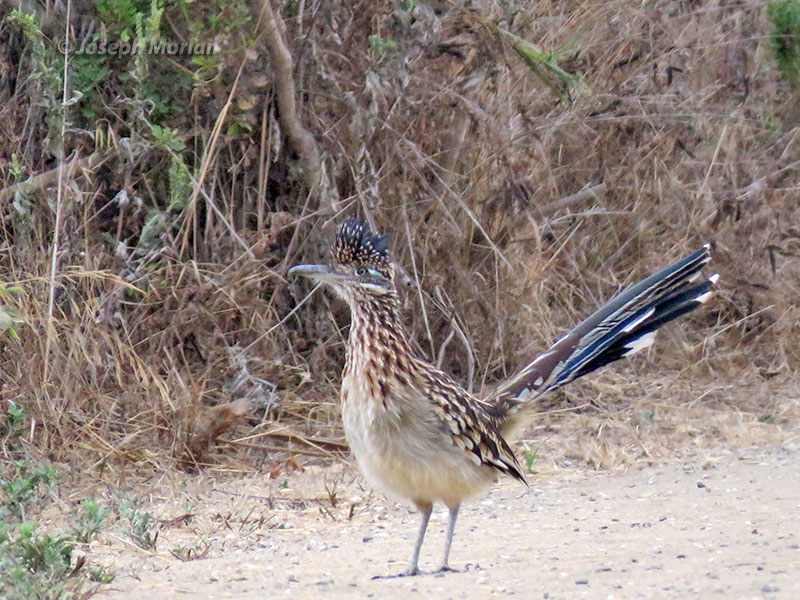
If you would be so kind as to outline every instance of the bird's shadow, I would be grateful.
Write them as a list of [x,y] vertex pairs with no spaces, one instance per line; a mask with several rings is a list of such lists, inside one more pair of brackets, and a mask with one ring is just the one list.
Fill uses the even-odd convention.
[[424,571],[420,570],[415,573],[410,573],[404,572],[391,575],[376,575],[369,578],[372,580],[387,580],[421,576],[428,576],[443,577],[447,574],[454,573],[464,573],[473,570],[483,570],[478,564],[467,563],[464,568],[458,569],[448,566],[440,568],[434,571]]

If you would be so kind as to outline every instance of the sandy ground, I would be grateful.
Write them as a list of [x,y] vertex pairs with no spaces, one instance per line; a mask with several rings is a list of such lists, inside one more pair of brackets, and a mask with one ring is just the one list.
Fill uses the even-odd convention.
[[[176,598],[464,598],[516,596],[526,598],[800,598],[800,446],[786,446],[725,452],[719,456],[614,473],[567,469],[532,480],[531,492],[510,481],[502,481],[486,496],[463,506],[450,563],[460,572],[412,577],[372,579],[402,571],[418,527],[415,512],[364,490],[348,467],[330,467],[287,475],[268,495],[255,479],[234,490],[216,488],[206,492],[207,502],[220,498],[211,521],[221,523],[213,537],[214,556],[183,563],[162,550],[150,555],[111,542],[92,549],[94,557],[111,559],[118,577],[100,595],[109,599]],[[434,513],[420,565],[432,570],[440,560],[447,514],[441,509]],[[290,500],[317,494],[318,501]],[[325,508],[333,491],[336,508]]]

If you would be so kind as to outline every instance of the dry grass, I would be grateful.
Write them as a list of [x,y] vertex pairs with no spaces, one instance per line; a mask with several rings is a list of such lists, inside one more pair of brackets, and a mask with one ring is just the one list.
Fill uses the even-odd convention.
[[[328,458],[343,451],[335,400],[348,320],[345,308],[319,292],[295,311],[310,289],[285,281],[289,265],[319,258],[334,223],[344,214],[360,213],[391,235],[394,254],[414,284],[407,296],[407,323],[419,350],[478,393],[510,374],[619,288],[710,239],[723,288],[716,301],[668,331],[654,353],[632,366],[615,367],[553,399],[547,409],[586,408],[542,417],[530,442],[555,460],[579,460],[606,467],[693,448],[698,436],[741,443],[760,439],[765,414],[786,423],[797,418],[798,312],[798,120],[795,91],[781,82],[769,56],[763,2],[523,2],[426,5],[383,2],[330,3],[319,0],[283,10],[305,126],[314,136],[338,201],[331,208],[309,194],[281,135],[261,25],[256,17],[217,39],[224,51],[212,77],[198,78],[173,101],[186,107],[168,122],[186,149],[164,146],[131,108],[137,100],[97,86],[106,111],[90,120],[72,108],[62,148],[49,136],[47,108],[30,43],[0,10],[0,90],[0,190],[14,185],[13,153],[25,179],[54,169],[57,153],[87,157],[108,147],[103,163],[71,174],[62,191],[58,271],[51,273],[55,187],[26,192],[0,210],[0,284],[21,286],[25,293],[2,303],[21,317],[20,342],[0,334],[0,394],[29,410],[24,450],[121,483],[134,466],[247,470],[269,462],[283,450]],[[560,102],[486,25],[498,23],[560,56],[562,67],[583,77],[570,105]],[[161,36],[178,39],[190,30],[180,14],[168,6]],[[151,72],[198,71],[192,62],[152,57]],[[188,167],[190,181],[184,189],[167,174],[178,154]],[[158,210],[165,225],[147,242],[149,212]],[[183,189],[190,201],[169,209],[171,193]],[[564,444],[565,429],[585,432]],[[51,274],[54,286],[52,318],[48,306]],[[130,66],[122,62],[109,65],[116,75]],[[240,50],[247,35],[256,45]]]

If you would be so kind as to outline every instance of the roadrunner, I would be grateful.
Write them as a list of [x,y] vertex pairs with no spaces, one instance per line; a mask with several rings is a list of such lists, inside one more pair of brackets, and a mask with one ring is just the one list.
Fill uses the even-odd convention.
[[351,308],[351,321],[341,393],[343,423],[347,440],[363,474],[371,486],[411,501],[421,513],[419,531],[405,575],[417,575],[419,555],[434,502],[441,501],[449,508],[449,520],[441,570],[449,570],[448,561],[457,515],[462,501],[483,491],[501,473],[527,484],[524,472],[505,438],[521,425],[541,397],[598,368],[651,346],[657,328],[699,306],[709,298],[718,275],[703,279],[699,270],[710,260],[709,245],[621,292],[483,400],[473,397],[449,376],[414,354],[401,325],[393,264],[389,255],[386,236],[372,234],[367,224],[351,218],[339,226],[328,265],[298,265],[288,271],[328,284]]

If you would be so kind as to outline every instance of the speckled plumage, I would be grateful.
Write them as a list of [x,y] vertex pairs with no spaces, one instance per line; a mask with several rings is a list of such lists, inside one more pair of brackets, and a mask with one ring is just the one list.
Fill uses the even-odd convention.
[[698,283],[700,268],[710,260],[708,246],[619,294],[499,388],[496,393],[485,401],[475,398],[448,376],[413,353],[399,320],[399,302],[394,281],[394,270],[385,236],[373,235],[366,223],[350,218],[339,227],[331,252],[331,265],[301,265],[291,270],[326,282],[349,304],[352,316],[341,395],[344,430],[353,454],[368,483],[393,495],[413,501],[422,514],[420,530],[406,574],[417,574],[419,553],[432,505],[441,500],[451,511],[442,569],[446,569],[458,508],[463,500],[481,492],[502,473],[525,482],[525,475],[504,436],[511,433],[539,397],[597,368],[650,345],[655,329],[706,301],[716,276]]

